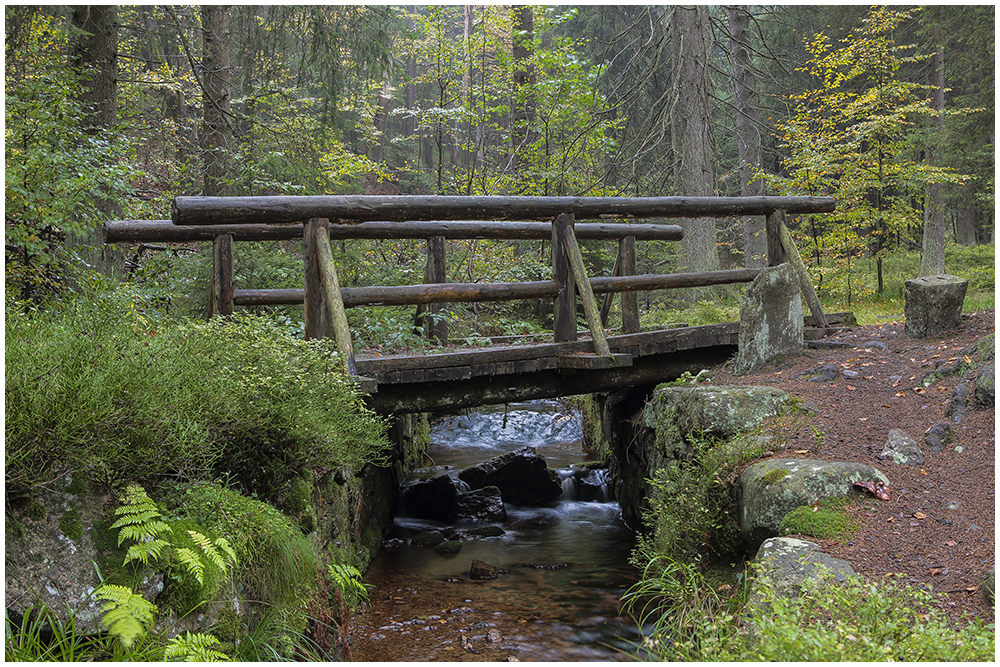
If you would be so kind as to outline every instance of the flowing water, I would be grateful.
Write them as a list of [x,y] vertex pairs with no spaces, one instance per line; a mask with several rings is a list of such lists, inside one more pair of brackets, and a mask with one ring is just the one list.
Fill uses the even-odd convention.
[[[621,594],[638,579],[638,572],[627,563],[635,535],[621,522],[619,506],[605,495],[589,502],[578,501],[571,467],[585,462],[580,419],[550,402],[535,402],[446,418],[432,424],[429,454],[435,465],[416,472],[407,482],[448,474],[456,480],[459,470],[530,444],[564,480],[562,497],[545,507],[508,506],[503,536],[466,540],[457,554],[440,555],[433,548],[410,545],[404,540],[390,540],[376,557],[365,576],[365,583],[374,587],[371,606],[354,618],[352,658],[367,661],[494,661],[515,658],[522,661],[604,661],[622,659],[637,631],[628,619],[618,616]],[[445,531],[487,525],[469,520],[451,525],[399,516],[394,522],[397,535],[411,535],[417,530],[440,529]],[[469,571],[473,558],[509,571],[493,580],[470,580]]]

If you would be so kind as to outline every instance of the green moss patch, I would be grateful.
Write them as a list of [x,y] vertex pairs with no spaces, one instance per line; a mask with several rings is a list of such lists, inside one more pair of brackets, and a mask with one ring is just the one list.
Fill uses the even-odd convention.
[[798,507],[787,514],[780,524],[781,535],[796,534],[805,535],[820,539],[842,540],[854,534],[860,530],[860,526],[855,522],[846,509],[851,500],[845,497],[837,497],[824,500],[816,504]]
[[83,529],[80,512],[77,508],[73,508],[64,513],[59,522],[60,531],[69,539],[73,541],[79,540],[83,535]]

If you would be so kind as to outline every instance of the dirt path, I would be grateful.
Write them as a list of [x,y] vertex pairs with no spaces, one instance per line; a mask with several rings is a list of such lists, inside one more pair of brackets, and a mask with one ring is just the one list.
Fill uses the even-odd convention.
[[[956,617],[964,612],[993,620],[995,610],[977,595],[977,580],[995,565],[995,413],[993,409],[968,410],[957,424],[946,412],[961,375],[949,375],[922,389],[920,382],[930,370],[961,358],[960,351],[994,333],[994,310],[963,315],[963,326],[940,337],[924,340],[906,338],[902,322],[855,327],[823,340],[825,344],[847,343],[851,346],[810,349],[796,357],[743,377],[732,377],[731,366],[714,369],[713,383],[741,385],[756,384],[776,387],[816,406],[817,413],[793,436],[786,449],[774,453],[776,457],[855,461],[872,465],[886,474],[891,482],[891,500],[855,514],[862,531],[845,543],[819,541],[830,555],[850,561],[858,572],[877,581],[887,577],[931,586],[935,592],[946,593],[945,610]],[[906,466],[878,459],[890,429],[903,429],[922,446],[924,465]],[[950,422],[954,439],[936,454],[924,443],[925,433],[933,424]],[[836,378],[825,382],[810,381],[804,373],[832,364],[838,372]]]

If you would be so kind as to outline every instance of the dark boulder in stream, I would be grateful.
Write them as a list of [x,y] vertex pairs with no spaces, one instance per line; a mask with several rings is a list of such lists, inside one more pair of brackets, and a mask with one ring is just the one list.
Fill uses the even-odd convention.
[[480,560],[473,560],[470,570],[470,579],[477,580],[481,580],[496,579],[499,575],[506,574],[508,571],[488,564]]
[[445,474],[427,481],[421,481],[409,486],[404,492],[403,499],[406,515],[416,518],[447,522],[453,521],[457,515],[458,507],[457,498],[458,492],[451,478]]
[[496,457],[461,471],[458,476],[474,490],[489,486],[496,486],[500,491],[503,501],[516,505],[537,505],[546,503],[555,499],[562,493],[562,487],[556,472],[547,466],[544,458],[536,453],[535,448],[527,446],[512,452]]
[[456,498],[459,515],[466,518],[488,521],[496,521],[501,522],[505,520],[507,516],[500,490],[494,486],[489,486],[460,494]]

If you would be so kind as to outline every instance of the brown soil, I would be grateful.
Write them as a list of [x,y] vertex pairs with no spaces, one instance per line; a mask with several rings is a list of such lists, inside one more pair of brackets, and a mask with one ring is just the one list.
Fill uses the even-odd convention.
[[[943,595],[942,606],[952,618],[966,613],[993,620],[995,609],[978,595],[977,580],[995,565],[995,417],[993,409],[968,410],[957,424],[945,414],[962,375],[950,375],[923,389],[921,381],[929,371],[963,356],[959,352],[994,332],[994,310],[963,315],[962,327],[927,340],[907,338],[902,322],[846,328],[822,342],[851,342],[851,347],[807,349],[803,354],[771,364],[748,376],[732,377],[730,364],[714,370],[713,383],[773,386],[815,406],[818,412],[798,427],[785,447],[775,452],[774,457],[853,461],[870,464],[890,478],[891,500],[854,505],[852,511],[862,530],[844,541],[818,541],[829,555],[849,561],[860,574],[874,580],[888,579],[929,586]],[[909,466],[878,459],[890,429],[902,429],[920,445],[924,458],[923,465]],[[923,440],[925,433],[934,423],[951,422],[953,438],[939,453],[931,453]],[[810,382],[803,373],[830,364],[849,373],[829,382]]]

